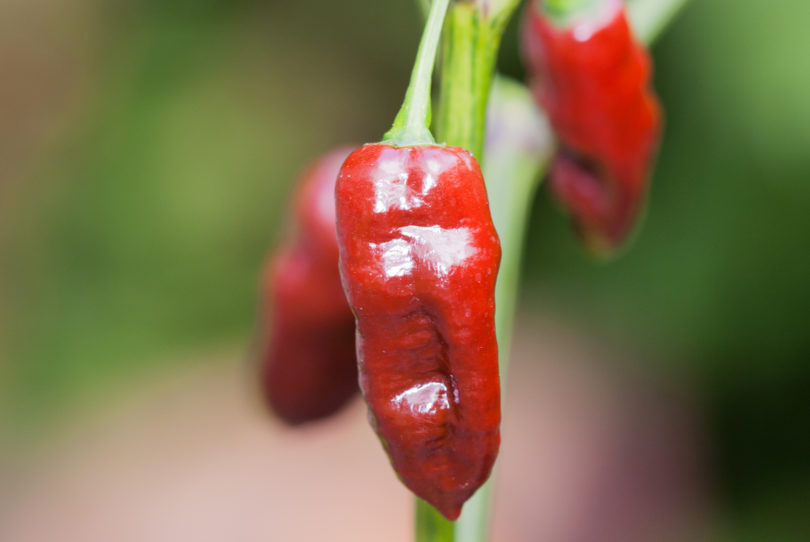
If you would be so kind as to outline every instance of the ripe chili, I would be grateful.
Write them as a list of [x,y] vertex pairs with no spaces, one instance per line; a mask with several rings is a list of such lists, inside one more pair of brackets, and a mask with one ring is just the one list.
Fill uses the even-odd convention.
[[398,146],[378,144],[363,146],[348,158],[340,173],[336,191],[340,268],[346,293],[357,319],[357,340],[361,390],[369,407],[369,418],[389,454],[393,466],[406,486],[450,519],[458,517],[462,505],[489,476],[499,445],[500,399],[494,316],[494,290],[501,248],[490,216],[486,191],[478,164],[470,153],[460,148],[434,145]]
[[358,391],[354,336],[354,318],[345,297],[338,272],[338,250],[335,226],[334,188],[339,168],[352,149],[342,147],[322,157],[303,174],[294,201],[292,233],[274,255],[265,275],[266,319],[267,330],[263,342],[263,386],[266,399],[273,411],[286,423],[297,424],[328,416],[341,407]]
[[651,63],[645,48],[634,39],[621,0],[591,0],[579,3],[560,20],[559,2],[532,0],[527,7],[523,31],[523,49],[528,65],[533,93],[548,115],[559,140],[559,148],[551,170],[551,189],[556,198],[573,216],[576,227],[586,244],[596,252],[606,253],[618,248],[631,232],[643,205],[648,175],[658,142],[661,120],[659,104],[650,86]]
[[428,129],[430,81],[435,53],[448,0],[433,0],[404,105],[382,143],[365,145],[349,155],[340,172],[336,188],[337,224],[341,278],[357,323],[357,352],[360,388],[369,408],[369,418],[402,482],[450,520],[458,518],[462,505],[489,476],[499,448],[500,399],[494,314],[494,288],[501,254],[499,241],[491,219],[484,181],[477,161],[466,149],[436,144]]

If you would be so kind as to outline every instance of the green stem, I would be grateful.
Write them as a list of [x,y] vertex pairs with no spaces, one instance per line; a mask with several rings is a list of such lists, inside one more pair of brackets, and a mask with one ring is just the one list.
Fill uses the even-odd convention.
[[516,305],[523,240],[533,199],[555,147],[554,139],[546,118],[536,106],[529,90],[522,84],[503,76],[496,76],[487,115],[486,160],[483,171],[487,183],[492,217],[501,241],[503,255],[496,288],[496,324],[498,335],[502,387],[506,380],[512,331],[512,322]]
[[584,12],[592,10],[605,3],[601,0],[544,0],[542,3],[542,9],[545,14],[557,22],[562,24],[569,20],[573,15],[580,14]]
[[578,21],[585,20],[591,21],[600,19],[605,13],[615,5],[612,1],[598,0],[544,0],[541,8],[543,12],[552,22],[561,27],[566,27]]
[[435,143],[429,129],[430,121],[431,82],[434,63],[444,20],[450,0],[435,0],[432,4],[419,46],[410,81],[403,104],[398,113],[391,129],[384,135],[384,142],[400,146]]
[[445,24],[445,37],[442,55],[442,83],[435,129],[439,142],[466,148],[478,158],[482,159],[487,104],[502,35],[509,20],[520,2],[516,0],[505,0],[486,2],[480,1],[470,2],[453,2]]
[[585,5],[592,4],[595,0],[545,0],[542,5],[547,12],[556,12],[560,13],[564,12],[568,12],[572,10],[579,9]]
[[[653,42],[690,0],[626,0],[626,11],[631,25],[637,38],[642,42],[648,45]],[[604,0],[544,0],[541,7],[544,13],[556,23],[562,26],[566,26],[578,19],[590,17],[598,17],[598,13],[608,5]]]

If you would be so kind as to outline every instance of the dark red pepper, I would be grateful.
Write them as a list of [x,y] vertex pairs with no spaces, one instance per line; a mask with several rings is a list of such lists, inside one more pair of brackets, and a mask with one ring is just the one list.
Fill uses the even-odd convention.
[[340,270],[346,293],[357,319],[357,347],[361,389],[369,408],[369,417],[403,483],[451,520],[458,517],[462,505],[488,477],[498,451],[500,414],[498,354],[494,322],[494,289],[500,258],[500,244],[491,219],[483,177],[475,158],[463,148],[434,145],[402,146],[367,144],[350,155],[340,171],[336,193]]
[[559,149],[551,170],[551,189],[558,200],[573,216],[577,229],[588,246],[598,252],[609,252],[619,247],[630,234],[643,206],[649,170],[658,144],[661,120],[659,105],[650,87],[651,63],[646,50],[633,37],[621,0],[590,0],[587,10],[574,11],[569,20],[562,22],[552,19],[543,0],[531,0],[524,20],[523,43],[534,95],[546,112],[559,139]]
[[342,148],[329,153],[308,169],[302,177],[294,201],[291,235],[275,253],[266,272],[265,287],[267,332],[263,340],[263,380],[266,399],[274,412],[287,423],[297,424],[328,416],[346,403],[358,391],[354,335],[354,318],[345,298],[338,270],[338,249],[336,236],[334,192],[338,171],[352,149]]
[[450,0],[433,0],[405,101],[383,143],[365,145],[351,154],[341,169],[336,188],[337,222],[341,279],[357,322],[357,352],[360,387],[369,408],[369,418],[402,482],[450,520],[458,518],[462,505],[489,476],[499,448],[500,399],[495,328],[494,288],[500,260],[500,244],[491,219],[483,177],[474,156],[462,148],[437,145],[429,131],[431,74],[444,16]]

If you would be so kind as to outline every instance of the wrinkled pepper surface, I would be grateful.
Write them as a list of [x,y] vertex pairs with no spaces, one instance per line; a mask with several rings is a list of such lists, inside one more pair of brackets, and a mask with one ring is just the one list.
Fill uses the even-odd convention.
[[592,0],[586,9],[562,22],[550,16],[543,0],[532,0],[527,7],[523,31],[523,46],[533,93],[548,115],[559,141],[559,148],[551,170],[551,189],[556,198],[572,215],[576,228],[586,244],[595,252],[609,253],[619,247],[631,232],[644,204],[648,175],[658,142],[661,120],[659,104],[650,86],[651,63],[645,48],[634,40],[621,0]]
[[356,316],[360,388],[369,407],[370,420],[403,483],[449,519],[458,518],[462,505],[489,476],[499,447],[500,399],[494,312],[494,288],[500,260],[500,244],[491,219],[483,177],[474,156],[462,148],[436,145],[392,146],[384,143],[362,146],[347,159],[340,173],[336,191],[340,270],[348,300]]
[[334,190],[339,168],[352,149],[343,147],[330,153],[311,166],[301,177],[294,199],[290,233],[271,259],[265,274],[264,335],[261,340],[262,352],[263,387],[266,399],[273,411],[286,423],[297,424],[328,416],[345,404],[358,390],[354,335],[354,319],[343,292],[338,269],[338,249],[336,236]]

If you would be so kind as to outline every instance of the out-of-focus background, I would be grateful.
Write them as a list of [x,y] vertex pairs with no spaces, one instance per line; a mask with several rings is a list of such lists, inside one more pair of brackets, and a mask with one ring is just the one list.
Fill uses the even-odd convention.
[[[280,2],[249,0],[0,0],[0,537],[3,541],[246,540],[409,540],[412,502],[391,471],[357,401],[332,420],[293,432],[269,418],[259,405],[249,356],[261,266],[284,224],[285,198],[304,163],[337,144],[377,140],[386,130],[402,98],[419,33],[419,16],[411,1]],[[611,264],[594,264],[577,246],[562,216],[542,190],[533,205],[506,408],[494,537],[504,541],[810,541],[810,86],[810,2],[695,0],[654,46],[655,83],[666,111],[666,132],[653,182],[646,224],[629,252]],[[514,24],[506,36],[500,66],[509,76],[522,77]]]

